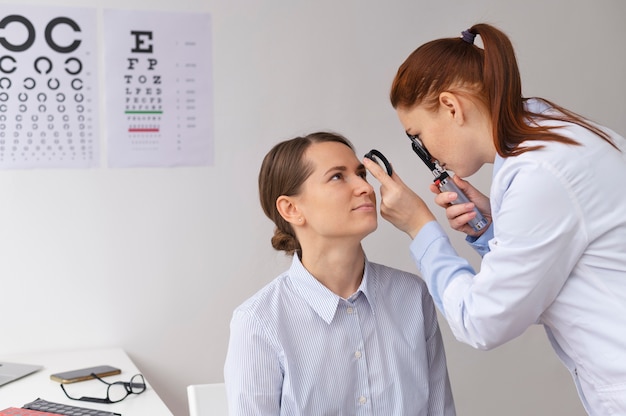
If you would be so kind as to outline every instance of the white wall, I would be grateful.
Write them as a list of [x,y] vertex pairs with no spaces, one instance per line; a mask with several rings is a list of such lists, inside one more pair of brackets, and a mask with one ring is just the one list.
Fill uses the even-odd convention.
[[[0,0],[0,14],[11,3],[97,7],[101,29],[103,8],[210,12],[213,28],[215,166],[201,168],[131,169],[52,170],[0,171],[0,325],[2,332],[0,354],[29,351],[119,345],[126,350],[176,415],[187,415],[186,384],[221,381],[231,310],[285,268],[288,260],[269,246],[272,227],[259,208],[256,181],[262,156],[279,140],[323,128],[345,133],[363,154],[374,146],[385,153],[401,176],[432,202],[426,187],[432,177],[412,152],[386,96],[397,66],[420,44],[435,37],[455,36],[475,22],[486,21],[498,25],[510,35],[517,50],[526,96],[542,95],[626,134],[626,56],[624,52],[626,2],[615,0],[436,1],[430,0],[364,1],[214,0]],[[532,328],[517,340],[490,352],[477,352],[455,341],[442,320],[451,377],[459,415],[584,415],[569,376],[553,354],[540,328]],[[408,238],[381,220],[379,230],[364,241],[369,259],[415,272],[408,254]],[[478,258],[464,247],[461,237],[453,234],[455,245],[478,266]],[[482,190],[489,189],[488,168],[473,178]]]

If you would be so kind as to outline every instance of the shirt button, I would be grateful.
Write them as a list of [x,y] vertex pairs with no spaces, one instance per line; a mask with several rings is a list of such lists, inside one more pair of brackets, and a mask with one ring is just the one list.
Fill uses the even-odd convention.
[[352,307],[348,307],[346,310],[346,311],[348,314],[352,314],[354,313],[354,309]]
[[367,398],[363,396],[362,396],[357,400],[359,400],[359,404],[364,405],[362,404],[366,404],[367,400]]
[[354,355],[356,358],[360,358],[362,357],[362,353],[360,351],[356,351]]

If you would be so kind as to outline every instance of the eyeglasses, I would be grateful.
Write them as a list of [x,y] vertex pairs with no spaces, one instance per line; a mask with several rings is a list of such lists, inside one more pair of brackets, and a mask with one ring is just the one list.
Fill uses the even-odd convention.
[[69,399],[81,401],[100,403],[116,403],[121,401],[132,394],[141,394],[147,389],[143,375],[139,374],[133,376],[129,382],[118,381],[113,383],[110,383],[102,379],[95,374],[90,375],[107,385],[107,394],[106,398],[86,397],[75,398],[70,396],[67,392],[63,384],[60,385],[62,390]]

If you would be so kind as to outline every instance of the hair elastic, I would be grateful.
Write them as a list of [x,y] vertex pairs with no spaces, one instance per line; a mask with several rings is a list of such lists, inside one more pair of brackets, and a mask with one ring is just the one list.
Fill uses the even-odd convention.
[[474,44],[474,40],[476,36],[476,34],[471,32],[470,31],[469,29],[462,32],[462,40],[470,44]]

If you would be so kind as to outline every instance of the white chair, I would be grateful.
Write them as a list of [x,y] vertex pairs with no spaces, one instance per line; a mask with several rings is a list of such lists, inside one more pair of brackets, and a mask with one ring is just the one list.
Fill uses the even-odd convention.
[[187,391],[190,416],[228,416],[227,396],[224,383],[214,383],[212,384],[206,384],[188,385]]

